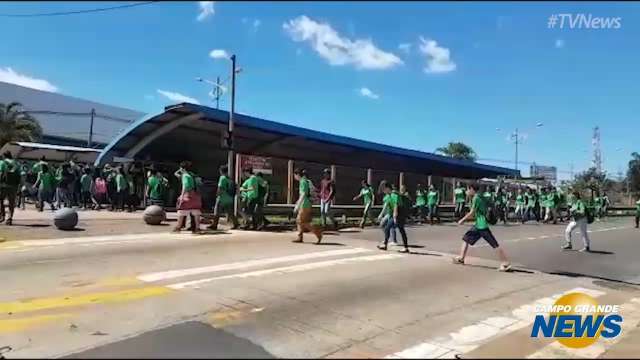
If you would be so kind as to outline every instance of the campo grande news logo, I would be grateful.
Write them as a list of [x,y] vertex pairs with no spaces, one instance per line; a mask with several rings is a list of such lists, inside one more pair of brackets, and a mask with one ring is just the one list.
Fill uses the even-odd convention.
[[[572,348],[583,348],[594,344],[600,337],[607,338],[613,338],[620,335],[623,318],[619,313],[620,305],[599,305],[595,298],[586,294],[577,292],[567,294],[561,297],[552,305],[535,306],[537,314],[532,328],[531,337],[536,337],[553,338],[563,345]],[[547,317],[539,313],[548,313]]]

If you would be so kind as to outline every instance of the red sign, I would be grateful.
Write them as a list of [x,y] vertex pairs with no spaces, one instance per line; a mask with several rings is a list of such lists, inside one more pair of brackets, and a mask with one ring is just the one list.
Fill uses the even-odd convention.
[[272,173],[272,169],[271,158],[267,157],[263,157],[248,155],[241,155],[241,168],[243,171],[248,168],[252,168],[254,173],[260,172],[264,174],[271,175]]

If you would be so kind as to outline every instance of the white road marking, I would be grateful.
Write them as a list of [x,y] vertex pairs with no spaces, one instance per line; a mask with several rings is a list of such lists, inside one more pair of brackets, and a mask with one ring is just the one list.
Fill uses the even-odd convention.
[[535,237],[528,237],[527,240],[534,240],[538,238]]
[[258,277],[273,274],[284,274],[304,271],[321,268],[344,264],[401,258],[405,255],[395,254],[382,254],[380,255],[376,255],[355,257],[324,261],[269,269],[229,275],[172,284],[167,286],[172,289],[181,289],[189,287],[197,288],[201,285],[212,281],[236,278],[243,278]]
[[257,259],[232,263],[193,268],[151,273],[141,275],[137,277],[140,281],[153,282],[200,274],[217,272],[230,270],[234,270],[279,263],[334,256],[357,254],[367,252],[371,252],[372,250],[361,248],[353,248],[351,249],[343,249],[308,253],[272,258]]
[[538,238],[543,239],[545,239],[551,237],[547,235],[543,235]]
[[536,308],[541,305],[551,305],[560,297],[565,294],[575,292],[581,292],[596,297],[602,296],[606,293],[598,290],[580,288],[575,288],[559,294],[539,299],[532,303],[526,304],[512,311],[511,316],[505,317],[491,317],[462,328],[456,332],[451,333],[447,336],[434,338],[423,343],[388,356],[385,358],[453,358],[457,354],[470,352],[494,337],[502,336],[530,325],[534,319],[536,314]]
[[49,239],[40,239],[16,241],[17,244],[22,247],[38,247],[55,246],[73,244],[100,243],[113,242],[122,242],[148,240],[168,240],[186,238],[196,239],[201,237],[194,237],[190,234],[177,234],[165,232],[161,233],[130,234],[82,237]]
[[608,339],[600,337],[596,343],[587,347],[574,349],[566,347],[558,342],[554,342],[544,347],[538,351],[528,356],[528,358],[596,358],[602,354],[618,342],[629,332],[640,324],[640,298],[633,298],[628,302],[620,305],[620,312],[625,319],[621,324],[622,331],[617,337]]

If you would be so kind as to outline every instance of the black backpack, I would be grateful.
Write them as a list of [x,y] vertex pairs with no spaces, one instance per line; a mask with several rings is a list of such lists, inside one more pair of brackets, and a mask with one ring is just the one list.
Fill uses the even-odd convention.
[[21,179],[20,173],[16,165],[14,164],[13,163],[13,167],[4,172],[1,181],[3,183],[10,186],[15,187],[19,186]]

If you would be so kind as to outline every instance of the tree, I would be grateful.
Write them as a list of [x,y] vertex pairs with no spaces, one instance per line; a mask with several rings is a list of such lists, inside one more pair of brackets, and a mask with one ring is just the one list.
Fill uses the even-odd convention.
[[43,131],[37,120],[27,113],[22,110],[22,105],[17,102],[12,102],[7,105],[0,102],[0,148],[10,141],[29,141],[31,142],[39,140],[42,136]]
[[640,155],[636,151],[631,154],[632,159],[628,162],[627,180],[629,181],[629,187],[631,192],[640,192]]
[[600,193],[613,190],[615,182],[610,179],[608,179],[605,173],[598,173],[596,167],[592,167],[585,171],[577,174],[576,173],[573,183],[573,189],[581,192],[590,191],[590,196],[593,197],[595,193]]
[[475,161],[477,158],[475,151],[469,146],[461,142],[449,142],[446,147],[440,147],[436,149],[436,152],[456,159],[468,160]]

